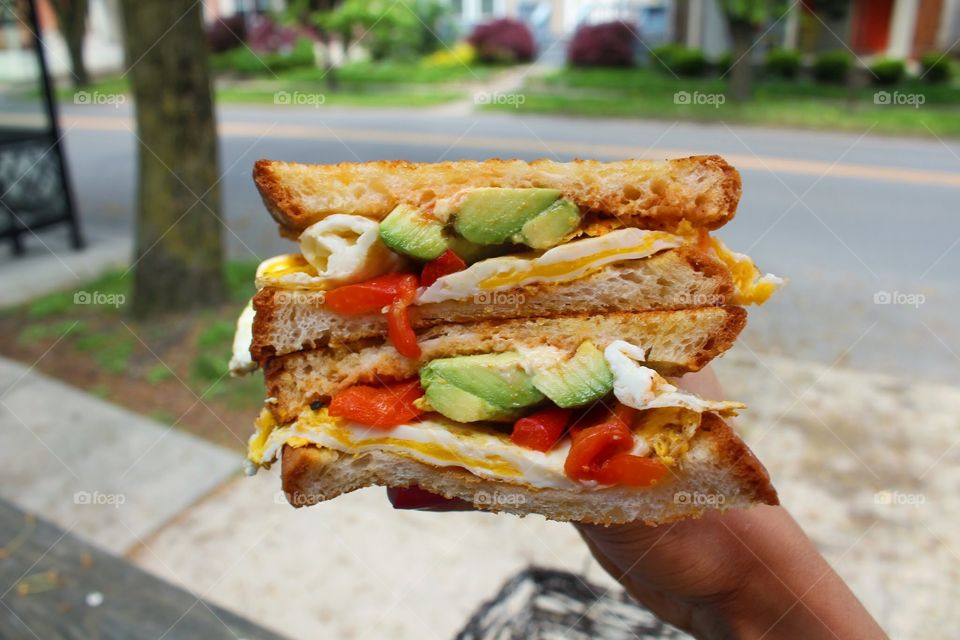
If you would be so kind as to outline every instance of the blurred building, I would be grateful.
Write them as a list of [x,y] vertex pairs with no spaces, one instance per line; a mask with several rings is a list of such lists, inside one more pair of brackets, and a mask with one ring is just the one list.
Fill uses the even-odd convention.
[[[812,53],[847,48],[862,56],[882,56],[903,59],[914,59],[928,52],[958,50],[960,35],[960,0],[851,0],[847,9],[833,14],[822,6],[818,9],[816,0],[805,0],[791,6],[791,11],[764,34],[764,44],[768,47],[783,47]],[[729,50],[730,42],[722,9],[722,0],[676,0],[673,4],[674,31],[679,42],[691,47],[701,48],[711,57]],[[834,6],[843,8],[845,3],[830,3]]]
[[[960,50],[960,0],[853,0],[849,3],[830,3],[841,8],[840,15],[832,15],[821,5],[816,13],[817,0],[803,0],[792,5],[786,16],[770,27],[763,37],[765,46],[758,47],[758,56],[767,47],[782,47],[812,52],[849,48],[859,55],[868,56],[878,55],[905,59],[916,58],[930,51]],[[477,24],[500,17],[510,17],[522,20],[530,26],[539,42],[566,40],[579,25],[621,20],[631,24],[644,41],[651,44],[672,41],[704,50],[710,58],[730,50],[730,40],[722,8],[722,0],[447,0],[453,15],[464,33]]]
[[[92,75],[115,72],[123,68],[124,63],[122,22],[119,0],[88,0],[89,5],[84,50],[85,64]],[[26,3],[22,0],[0,0],[0,63],[0,83],[31,79],[36,75],[31,33],[27,26],[24,12]],[[36,0],[38,18],[44,40],[46,56],[51,75],[55,77],[67,77],[71,70],[66,46],[58,28],[56,15],[48,0]],[[207,22],[241,13],[253,13],[284,9],[287,0],[203,0],[204,15]]]
[[[84,48],[85,60],[88,71],[93,74],[117,70],[123,67],[123,45],[119,0],[88,0],[87,35]],[[1,0],[0,4],[4,10],[0,12],[0,82],[6,82],[33,79],[36,75],[36,61],[32,46],[32,35],[26,23],[25,3],[14,0]],[[66,45],[57,27],[56,15],[47,0],[36,0],[37,14],[44,40],[47,63],[51,74],[56,77],[67,76],[71,72]]]
[[[468,33],[476,24],[503,17],[519,18],[531,28],[541,48],[562,62],[564,45],[579,25],[615,21],[628,22],[648,46],[673,41],[703,50],[711,58],[729,50],[730,40],[720,0],[440,0],[448,5],[453,23],[460,34]],[[822,5],[817,13],[817,0],[803,0],[792,7],[788,14],[764,32],[762,42],[753,52],[759,57],[769,48],[782,47],[812,52],[849,48],[859,55],[914,59],[930,51],[960,51],[960,0],[853,0],[849,3],[831,2],[832,7],[850,7],[839,15],[830,15]],[[118,0],[90,0],[84,58],[91,74],[109,73],[123,68],[122,24]],[[0,15],[0,82],[34,77],[35,60],[30,47],[30,32],[10,9],[24,0],[2,0]],[[69,57],[48,0],[36,0],[51,73],[61,78],[69,74]],[[204,15],[208,22],[234,15],[284,10],[289,0],[204,0]],[[339,0],[328,0],[329,5],[337,5]]]
[[454,18],[464,32],[468,32],[474,25],[497,18],[506,17],[520,19],[530,27],[539,43],[568,39],[580,24],[592,24],[611,21],[624,21],[634,26],[645,40],[662,41],[671,38],[669,18],[673,2],[669,0],[447,0]]

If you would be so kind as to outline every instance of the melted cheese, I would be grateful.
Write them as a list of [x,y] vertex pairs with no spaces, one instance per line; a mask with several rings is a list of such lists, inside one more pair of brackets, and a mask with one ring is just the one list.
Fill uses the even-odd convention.
[[585,276],[611,263],[648,257],[664,250],[677,247],[684,243],[684,238],[667,232],[629,228],[613,231],[601,236],[573,241],[550,249],[540,255],[508,256],[487,259],[476,263],[466,269],[440,278],[429,287],[421,291],[415,303],[424,304],[459,299],[466,299],[484,293],[508,290],[533,284],[571,281]]
[[786,283],[784,279],[769,273],[761,275],[760,271],[755,265],[751,258],[743,254],[731,251],[722,241],[715,237],[709,237],[709,245],[714,255],[728,267],[732,276],[736,292],[733,303],[741,305],[762,304],[767,301],[772,294]]

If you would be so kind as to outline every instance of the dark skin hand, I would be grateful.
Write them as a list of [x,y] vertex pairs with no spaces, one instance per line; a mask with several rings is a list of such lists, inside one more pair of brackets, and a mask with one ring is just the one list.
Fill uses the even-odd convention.
[[[871,639],[888,637],[783,507],[759,506],[750,509],[708,513],[701,518],[653,527],[637,523],[609,526],[574,524],[598,563],[645,607],[664,620],[702,639],[740,638]],[[469,503],[447,500],[416,488],[387,490],[395,508],[440,511],[470,509]],[[706,398],[720,399],[723,395],[711,370],[684,376],[680,385]]]

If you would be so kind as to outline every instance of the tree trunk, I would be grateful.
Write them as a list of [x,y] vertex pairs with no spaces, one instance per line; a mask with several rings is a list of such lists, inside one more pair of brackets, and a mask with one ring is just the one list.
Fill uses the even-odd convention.
[[138,317],[216,304],[224,299],[222,224],[219,215],[220,204],[217,137],[208,64],[208,48],[200,3],[189,0],[122,0],[126,57],[136,111],[139,174],[133,312]]
[[733,65],[730,71],[730,96],[733,101],[741,103],[747,101],[752,97],[753,70],[750,53],[754,43],[755,27],[748,22],[730,17],[729,24],[733,47],[732,57]]
[[84,87],[90,82],[84,59],[83,49],[86,32],[86,25],[88,4],[86,0],[50,0],[56,16],[60,32],[65,41],[71,66],[73,83],[76,88]]

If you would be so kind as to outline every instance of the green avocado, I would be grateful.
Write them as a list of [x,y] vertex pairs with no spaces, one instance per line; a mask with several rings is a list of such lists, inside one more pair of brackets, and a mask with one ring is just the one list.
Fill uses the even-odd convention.
[[537,404],[544,400],[544,395],[533,386],[530,378],[521,367],[519,354],[512,352],[507,353],[445,358],[432,361],[420,371],[421,384],[430,405],[443,415],[460,422],[509,419],[517,416],[520,410]]
[[519,354],[515,352],[464,356],[433,360],[422,369],[420,374],[422,383],[426,385],[437,379],[442,379],[455,386],[501,407],[512,409],[527,407],[542,401],[544,397],[532,384],[529,376],[522,368]]
[[542,212],[561,197],[561,192],[555,189],[533,188],[477,188],[466,193],[461,200],[459,209],[455,215],[454,228],[459,235],[468,241],[484,245],[509,243],[514,235],[518,234],[526,223]]
[[425,397],[430,408],[453,420],[466,423],[480,421],[512,421],[518,417],[515,411],[494,405],[479,397],[461,389],[439,378],[425,387]]
[[579,407],[598,400],[611,392],[613,388],[614,377],[601,351],[591,341],[584,341],[571,358],[548,369],[536,372],[532,379],[533,386],[562,408]]
[[534,249],[548,249],[564,242],[579,228],[581,220],[580,211],[576,204],[565,198],[557,200],[539,214],[524,224],[521,229],[513,238],[513,242],[525,244]]
[[426,215],[417,208],[401,203],[395,207],[391,213],[381,221],[379,228],[379,236],[386,246],[395,251],[423,261],[428,261],[438,258],[448,247],[448,241],[442,223]]

